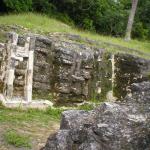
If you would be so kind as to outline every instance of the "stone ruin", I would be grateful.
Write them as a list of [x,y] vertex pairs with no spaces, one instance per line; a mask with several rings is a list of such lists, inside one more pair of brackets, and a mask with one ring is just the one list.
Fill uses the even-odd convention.
[[[5,48],[2,53],[1,70],[1,81],[3,81],[2,92],[0,96],[0,98],[3,104],[7,107],[21,107],[26,108],[24,107],[37,108],[43,108],[51,105],[52,104],[48,101],[32,101],[32,85],[33,75],[34,57],[35,39],[36,38],[27,36],[25,40],[25,42],[24,46],[18,46],[18,34],[14,33],[10,33],[9,36],[8,41]],[[20,86],[16,86],[17,83]],[[16,74],[19,72],[21,74]],[[21,68],[19,67],[22,66]]]
[[62,113],[62,117],[60,126],[60,130],[55,134],[50,136],[47,141],[45,147],[40,150],[149,150],[150,148],[150,82],[142,82],[140,83],[136,83],[132,84],[130,94],[126,95],[122,102],[105,102],[100,105],[92,111],[74,110],[69,110]]
[[82,42],[80,38],[76,35],[58,34],[52,34],[48,36],[36,35],[31,34],[22,36],[14,33],[9,35],[8,41],[4,44],[0,44],[0,70],[1,76],[0,85],[1,85],[0,89],[3,96],[1,94],[1,100],[6,99],[8,100],[10,106],[16,105],[16,102],[20,107],[20,102],[26,105],[30,103],[30,106],[39,106],[43,107],[49,105],[51,105],[49,101],[33,101],[34,94],[37,95],[38,99],[45,99],[48,97],[57,103],[72,103],[70,104],[82,102],[85,100],[93,100],[102,101],[106,99],[119,99],[124,98],[129,91],[131,83],[146,81],[150,80],[150,60],[127,54],[120,53],[112,54],[101,48],[92,45],[90,40]]

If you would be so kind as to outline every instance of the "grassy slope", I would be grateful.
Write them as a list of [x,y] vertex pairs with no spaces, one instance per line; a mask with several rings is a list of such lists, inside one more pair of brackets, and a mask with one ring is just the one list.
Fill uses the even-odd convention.
[[[29,13],[27,14],[12,15],[0,16],[0,24],[5,24],[10,25],[15,24],[20,25],[26,28],[28,28],[35,32],[45,33],[52,32],[61,32],[74,34],[78,34],[82,36],[82,37],[86,37],[90,39],[97,40],[103,43],[103,42],[107,42],[113,44],[126,47],[126,48],[130,48],[138,50],[148,54],[149,52],[150,54],[150,42],[148,41],[143,42],[135,40],[131,40],[130,42],[126,42],[122,39],[120,38],[116,38],[108,36],[103,36],[96,34],[88,32],[81,31],[73,27],[71,27],[57,20],[38,14]],[[113,50],[116,48],[109,46],[105,46],[109,48],[107,49]]]

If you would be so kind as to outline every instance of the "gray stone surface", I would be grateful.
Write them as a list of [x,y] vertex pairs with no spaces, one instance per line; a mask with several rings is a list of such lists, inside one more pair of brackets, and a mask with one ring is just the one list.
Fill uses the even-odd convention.
[[[101,47],[94,41],[86,39],[82,39],[81,37],[76,35],[55,33],[47,36],[37,35],[35,33],[36,40],[35,45],[34,64],[33,87],[33,93],[40,98],[45,98],[49,97],[54,100],[61,104],[68,103],[75,103],[82,102],[85,100],[94,100],[103,101],[107,98],[113,95],[108,96],[112,91],[112,68],[111,59],[112,55],[105,50],[98,47]],[[139,82],[146,81],[150,79],[150,61],[142,58],[131,55],[117,53],[114,57],[115,65],[115,69],[114,71],[115,75],[113,87],[113,92],[116,98],[122,98],[126,95],[131,84],[135,82]],[[23,88],[20,88],[26,83],[24,82],[26,61],[25,59],[24,62],[18,62],[17,68],[15,73],[14,90],[15,95],[19,96],[23,95]],[[18,45],[23,47],[25,43],[25,36],[19,36],[19,40]],[[0,65],[2,61],[2,57],[0,55]],[[3,82],[1,82],[1,89],[3,89]],[[44,93],[45,97],[41,97],[42,93]],[[91,45],[94,44],[95,46]]]
[[[54,99],[61,103],[68,102],[81,102],[88,99],[95,99],[100,100],[105,99],[107,93],[111,88],[111,62],[109,58],[112,56],[108,53],[106,53],[104,49],[97,48],[89,45],[78,42],[77,37],[73,35],[53,35],[47,36],[35,35],[36,39],[35,43],[34,64],[33,87],[34,93],[38,93],[40,97],[42,92],[52,95]],[[16,68],[14,86],[14,94],[19,96],[23,95],[23,88],[20,88],[25,85],[24,79],[25,81],[25,73],[26,59],[22,62],[18,62]],[[19,36],[18,46],[24,46],[25,42],[25,36]]]
[[124,101],[115,103],[110,102],[104,103],[98,107],[94,110],[88,112],[75,110],[67,111],[62,114],[62,117],[60,129],[57,134],[48,138],[47,142],[43,150],[149,150],[150,146],[150,82],[143,82],[141,83],[136,83],[132,84],[131,89],[131,93],[125,97]]
[[114,72],[115,74],[114,85],[113,89],[114,95],[115,96],[120,99],[125,97],[127,93],[130,88],[130,86],[132,83],[136,83],[144,81],[146,81],[150,80],[150,60],[145,59],[132,55],[127,54],[123,54],[117,53],[119,54],[115,54],[114,58],[115,64],[115,68]]
[[4,57],[3,55],[5,52],[4,53],[5,49],[5,44],[4,43],[0,43],[0,94],[3,90],[3,76],[2,72],[4,72],[1,70],[5,69],[3,67],[4,63],[3,65],[3,58],[4,60],[3,56]]

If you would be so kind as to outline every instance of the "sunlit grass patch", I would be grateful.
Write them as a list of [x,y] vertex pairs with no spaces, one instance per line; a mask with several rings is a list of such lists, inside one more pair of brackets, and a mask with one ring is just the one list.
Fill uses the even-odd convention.
[[[107,47],[105,48],[111,51],[115,51],[116,48],[114,47],[112,48],[109,44],[117,45],[122,46],[126,48],[133,49],[135,49],[141,52],[143,52],[147,54],[150,54],[150,42],[148,41],[144,41],[132,40],[128,42],[124,41],[124,39],[122,38],[118,38],[109,36],[105,36],[98,34],[90,32],[79,30],[78,28],[72,27],[63,23],[63,22],[57,20],[53,18],[51,18],[45,15],[32,13],[26,13],[22,14],[13,14],[2,16],[0,16],[0,24],[9,25],[20,25],[33,31],[33,32],[47,34],[45,33],[59,32],[64,33],[77,34],[84,38],[88,38],[90,39],[99,41],[102,46]],[[130,52],[129,50],[128,53]]]

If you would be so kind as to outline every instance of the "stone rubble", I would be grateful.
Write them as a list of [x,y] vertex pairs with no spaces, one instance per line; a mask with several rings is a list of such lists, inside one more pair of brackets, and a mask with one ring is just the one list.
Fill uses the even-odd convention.
[[45,146],[42,150],[149,150],[150,146],[150,82],[143,82],[141,83],[136,83],[132,84],[131,88],[132,94],[126,96],[122,102],[115,102],[117,103],[110,102],[106,102],[102,104],[92,111],[72,110],[67,111],[63,112],[60,126],[60,130],[54,135],[49,137]]

